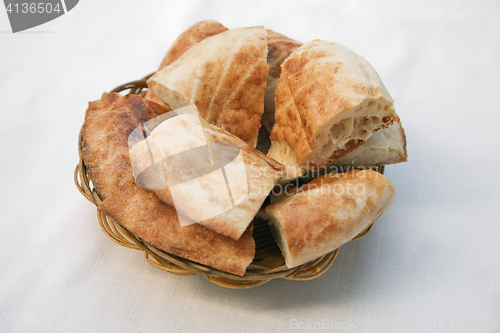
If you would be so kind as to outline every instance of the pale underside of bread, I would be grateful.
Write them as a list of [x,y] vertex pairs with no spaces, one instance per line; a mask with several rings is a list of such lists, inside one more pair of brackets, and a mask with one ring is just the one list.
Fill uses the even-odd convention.
[[266,59],[267,53],[266,32],[263,27],[251,27],[229,30],[203,40],[192,47],[174,62],[157,73],[148,80],[148,85],[162,101],[175,109],[191,104],[196,105],[202,117],[209,123],[221,127],[255,147],[264,109],[264,97],[269,66]]
[[407,160],[406,141],[404,130],[399,121],[396,121],[387,128],[374,132],[367,142],[343,157],[335,162],[334,165],[341,166],[363,167],[367,168],[375,166],[379,166],[404,162]]
[[267,37],[268,51],[267,60],[269,64],[269,73],[268,73],[266,89],[264,105],[264,113],[262,117],[262,124],[267,130],[270,133],[275,123],[275,92],[278,81],[281,74],[281,66],[285,59],[303,43],[301,43],[271,30],[267,30]]
[[[164,202],[174,207],[185,224],[198,223],[221,234],[236,240],[244,233],[282,173],[283,166],[251,147],[242,140],[222,129],[206,122],[190,113],[166,120],[156,127],[148,138],[138,143],[129,151],[136,177],[141,186],[151,189]],[[166,159],[174,153],[167,151],[173,148],[167,144],[177,138],[183,138],[175,143],[175,150],[184,152],[182,161]],[[176,187],[174,199],[168,184],[183,184]]]
[[282,72],[276,91],[276,120],[280,127],[286,142],[296,153],[299,164],[312,169],[329,165],[363,144],[377,130],[386,128],[399,119],[394,109],[393,101],[373,67],[361,57],[345,47],[334,43],[317,40],[302,45],[287,58],[282,66]]
[[135,95],[120,96],[114,93],[105,93],[99,101],[91,102],[87,110],[84,124],[82,148],[84,161],[95,189],[103,201],[99,206],[100,209],[114,219],[133,234],[161,250],[218,269],[238,275],[243,275],[254,256],[255,245],[251,235],[251,227],[236,241],[197,224],[181,227],[174,209],[164,203],[151,191],[137,186],[130,163],[128,137],[131,132],[143,123],[170,110]]
[[[396,121],[386,129],[382,129],[372,134],[365,143],[352,151],[326,168],[322,168],[318,171],[323,174],[326,172],[340,172],[349,171],[349,169],[337,167],[368,168],[404,162],[407,160],[406,141],[404,130],[399,121]],[[285,170],[279,184],[285,184],[303,176],[308,172],[307,168],[299,165],[295,151],[285,142],[278,125],[274,125],[271,137],[272,142],[268,152],[269,157],[284,165]]]
[[[201,21],[193,25],[187,29],[176,39],[167,52],[160,65],[158,71],[164,68],[176,60],[190,48],[204,39],[228,30],[228,29],[218,22],[213,20],[204,20],[206,21]],[[148,90],[144,98],[164,106],[166,105],[156,96],[152,90]]]
[[274,229],[276,240],[284,256],[287,267],[292,268],[322,256],[336,249],[353,238],[386,211],[394,201],[395,195],[395,189],[388,179],[379,173],[369,170],[355,170],[345,174],[329,174],[316,179],[300,188],[296,194],[288,196],[283,200],[272,204],[266,207],[267,220]]

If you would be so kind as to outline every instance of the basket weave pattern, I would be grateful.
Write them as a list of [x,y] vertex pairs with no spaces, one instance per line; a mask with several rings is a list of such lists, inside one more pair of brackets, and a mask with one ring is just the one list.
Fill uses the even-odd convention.
[[[147,262],[155,267],[173,274],[184,276],[203,275],[211,282],[220,286],[235,289],[251,288],[262,284],[272,279],[281,278],[295,280],[309,280],[317,277],[327,271],[337,256],[339,248],[317,259],[294,268],[287,268],[278,246],[270,232],[267,222],[256,220],[252,234],[256,245],[256,253],[253,261],[248,268],[244,276],[238,276],[228,273],[167,253],[156,248],[129,232],[113,219],[102,212],[97,208],[97,217],[102,230],[109,238],[119,245],[137,250],[143,251]],[[79,162],[75,169],[74,178],[75,184],[82,195],[97,207],[102,200],[93,188],[92,184],[82,157],[82,130],[79,136]],[[112,90],[112,92],[122,93],[128,89],[130,93],[143,96],[147,87],[146,81],[152,75],[148,75],[142,79],[121,85]],[[359,240],[369,232],[373,224],[370,224],[367,228],[350,241]],[[385,167],[379,167],[376,171],[383,173]]]

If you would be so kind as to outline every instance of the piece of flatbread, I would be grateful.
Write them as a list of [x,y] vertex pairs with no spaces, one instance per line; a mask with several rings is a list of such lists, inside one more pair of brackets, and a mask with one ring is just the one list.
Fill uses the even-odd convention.
[[115,219],[119,223],[132,233],[153,246],[168,253],[172,254],[227,272],[240,276],[244,275],[255,254],[255,245],[252,235],[252,224],[248,228],[238,241],[226,237],[197,224],[180,227],[176,210],[161,202],[155,194],[147,190],[137,187],[121,194],[111,196],[99,205],[99,209]]
[[268,205],[265,209],[265,214],[258,215],[268,220],[285,260],[287,267],[292,268],[315,259],[336,249],[353,238],[384,213],[393,203],[395,196],[395,189],[389,180],[381,174],[371,170],[356,170],[343,174],[330,174],[317,178],[298,189],[296,194],[286,196],[284,200]]
[[189,49],[178,59],[151,77],[148,81],[148,85],[162,101],[175,109],[194,104],[198,109],[202,118],[211,124],[221,127],[254,147],[257,143],[257,139],[264,107],[264,99],[269,65],[266,60],[267,53],[266,32],[262,26],[229,30],[203,40]]
[[376,72],[366,60],[344,46],[326,41],[316,40],[302,45],[285,60],[282,66],[282,72],[276,89],[275,98],[276,108],[275,117],[286,143],[295,151],[299,165],[312,169],[319,167],[325,167],[339,159],[365,142],[377,130],[386,128],[399,119],[394,109],[393,101]]
[[242,276],[253,259],[255,252],[255,244],[251,234],[251,225],[238,241],[221,235],[198,224],[181,227],[175,210],[163,202],[150,190],[139,187],[135,181],[129,157],[129,139],[137,144],[142,138],[128,137],[132,132],[143,123],[163,114],[169,110],[135,95],[120,96],[114,93],[105,93],[99,101],[91,102],[87,110],[84,124],[82,148],[84,161],[95,189],[103,201],[98,207],[139,238],[161,250],[220,270]]
[[183,225],[198,223],[212,230],[236,240],[244,233],[276,183],[281,177],[283,166],[251,147],[242,140],[222,129],[208,123],[198,117],[194,105],[173,111],[181,113],[174,117],[170,117],[155,127],[147,138],[133,146],[129,153],[136,179],[140,186],[152,189],[162,201],[175,208]]
[[128,136],[137,126],[170,110],[134,95],[121,96],[115,93],[104,93],[101,99],[90,103],[85,115],[85,121],[83,127],[83,134],[82,151],[85,164],[95,190],[103,201],[114,192],[120,193],[135,183],[128,158]]
[[[201,21],[193,25],[184,31],[174,42],[167,52],[160,65],[158,71],[164,68],[176,60],[190,48],[204,39],[228,30],[228,29],[218,22],[213,20],[204,20],[206,21]],[[152,90],[147,90],[144,98],[164,106],[166,105],[156,96]]]

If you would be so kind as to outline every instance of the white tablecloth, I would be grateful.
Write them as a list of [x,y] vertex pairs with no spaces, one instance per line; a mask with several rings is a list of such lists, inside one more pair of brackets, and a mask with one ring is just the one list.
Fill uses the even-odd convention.
[[[496,1],[273,1],[106,1],[82,1],[63,17],[21,33],[11,34],[5,10],[0,9],[0,108],[1,112],[0,179],[1,226],[0,237],[0,332],[273,332],[298,331],[372,332],[500,332],[500,286],[499,151],[500,3]],[[145,262],[143,254],[120,246],[108,239],[97,224],[96,209],[79,194],[73,183],[73,171],[78,160],[77,139],[87,103],[121,83],[137,79],[155,70],[169,45],[185,29],[201,19],[216,19],[231,28],[260,24],[304,42],[319,38],[342,43],[367,59],[376,69],[393,97],[407,134],[409,162],[386,168],[386,175],[397,188],[397,199],[364,239],[344,245],[330,270],[317,279],[305,282],[274,280],[254,289],[232,290],[217,287],[201,277],[179,277],[154,268]]]

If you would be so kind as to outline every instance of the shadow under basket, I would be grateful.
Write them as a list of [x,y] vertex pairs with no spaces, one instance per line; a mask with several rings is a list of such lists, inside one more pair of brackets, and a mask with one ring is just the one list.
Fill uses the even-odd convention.
[[[259,219],[254,219],[254,228],[252,233],[256,246],[256,253],[244,276],[238,276],[215,269],[165,252],[152,246],[123,227],[112,218],[108,216],[97,208],[97,215],[99,223],[104,233],[112,240],[119,245],[144,252],[145,259],[150,265],[173,274],[182,276],[203,275],[206,279],[215,284],[226,288],[241,289],[259,286],[273,279],[280,278],[292,280],[308,280],[316,278],[328,270],[334,261],[339,251],[339,248],[319,258],[294,268],[286,267],[284,259],[271,233],[267,222]],[[82,157],[82,131],[80,131],[78,148],[79,152],[79,162],[75,169],[74,178],[75,184],[82,195],[97,207],[102,200],[94,189]],[[130,82],[117,87],[111,92],[128,93],[144,96],[147,88],[146,81],[152,74],[140,80]],[[373,225],[371,224],[350,241],[358,240],[363,237],[369,232]],[[384,166],[372,169],[383,174]]]

